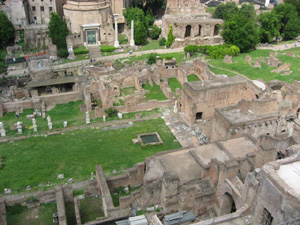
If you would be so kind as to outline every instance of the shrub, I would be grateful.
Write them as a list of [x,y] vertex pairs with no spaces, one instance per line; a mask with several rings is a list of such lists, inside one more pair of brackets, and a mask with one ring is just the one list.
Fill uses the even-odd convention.
[[101,45],[101,49],[100,47],[101,51],[102,52],[113,52],[116,48],[114,46],[108,45]]
[[161,46],[165,46],[166,44],[166,40],[163,36],[159,41],[159,45]]
[[152,52],[149,56],[148,54],[148,59],[147,63],[151,65],[151,64],[156,63],[156,58],[157,54],[153,53]]
[[84,54],[88,54],[89,52],[89,50],[84,46],[77,48],[74,49],[74,53],[75,55]]
[[119,44],[127,44],[128,43],[128,39],[125,34],[120,34],[119,37]]
[[106,113],[108,117],[113,117],[111,116],[117,115],[118,111],[117,109],[113,108],[109,108],[105,110],[105,114]]
[[58,51],[58,57],[61,58],[67,58],[68,56],[68,50],[64,48],[60,49]]
[[158,27],[155,25],[153,25],[151,30],[149,32],[151,38],[154,39],[158,39],[158,38],[161,33],[162,29]]

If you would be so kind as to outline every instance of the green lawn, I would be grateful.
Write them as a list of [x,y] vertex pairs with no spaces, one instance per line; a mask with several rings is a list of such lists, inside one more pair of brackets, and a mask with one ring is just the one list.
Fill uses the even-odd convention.
[[125,87],[127,88],[122,88],[120,89],[121,95],[125,96],[132,95],[133,95],[136,90],[136,88],[134,87]]
[[7,224],[10,225],[53,225],[53,213],[57,212],[57,206],[56,202],[52,202],[52,203],[45,204],[41,204],[40,207],[36,208],[32,208],[28,209],[27,207],[23,207],[23,210],[19,213],[13,213],[12,208],[13,207],[9,207],[6,216],[7,214]]
[[87,198],[80,200],[80,211],[81,223],[83,224],[87,222],[95,220],[98,217],[104,217],[102,202],[101,198],[91,197],[89,198]]
[[225,70],[216,68],[214,68],[210,66],[209,65],[209,69],[214,73],[217,75],[221,75],[224,74],[228,76],[234,76],[238,74]]
[[155,84],[154,82],[152,87],[150,84],[146,83],[147,84],[143,84],[143,89],[145,90],[149,90],[150,92],[145,94],[147,100],[157,99],[158,101],[167,100],[167,98],[163,93],[160,88],[160,86]]
[[188,75],[187,78],[188,82],[199,81],[200,80],[198,76],[194,74],[190,75]]
[[261,68],[255,68],[247,64],[245,60],[246,55],[251,55],[253,62],[258,59],[262,57],[267,58],[272,50],[264,50],[260,49],[253,51],[249,53],[244,53],[232,58],[232,64],[223,63],[223,59],[211,60],[208,62],[212,65],[222,68],[238,72],[245,75],[249,78],[254,80],[257,79],[263,79],[267,82],[275,79],[285,81],[290,83],[294,80],[300,80],[300,62],[299,58],[295,58],[285,55],[286,52],[293,52],[298,55],[300,54],[300,47],[296,48],[290,49],[289,50],[279,51],[278,58],[282,60],[282,64],[286,62],[287,63],[291,63],[291,69],[292,73],[286,76],[282,76],[277,73],[272,73],[270,72],[276,68],[269,67],[266,63],[261,62]]
[[114,189],[111,193],[113,203],[115,207],[118,207],[120,203],[119,200],[120,197],[128,196],[129,195],[133,192],[139,189],[141,187],[130,187],[130,185],[128,185],[128,193],[126,193],[125,188],[126,187],[121,186],[117,188],[114,188]]
[[72,62],[83,60],[89,60],[89,54],[78,54],[77,56],[76,54],[76,59],[73,60],[69,59],[63,59],[63,62],[59,64],[62,64]]
[[[135,163],[144,161],[148,157],[165,150],[176,149],[181,147],[171,132],[162,119],[158,118],[134,123],[132,127],[112,130],[92,129],[87,128],[68,132],[61,135],[45,136],[37,136],[18,141],[5,143],[0,143],[0,155],[6,155],[4,168],[0,172],[0,189],[2,193],[5,188],[11,188],[13,192],[24,192],[27,185],[30,185],[34,190],[39,189],[38,185],[50,182],[54,185],[67,182],[67,179],[72,178],[76,181],[89,179],[91,172],[95,172],[95,166],[101,164],[105,172],[106,176],[110,175],[114,169],[118,171],[132,167]],[[165,144],[161,145],[142,147],[138,144],[134,145],[131,140],[141,133],[155,132],[156,130],[159,134]],[[61,180],[57,180],[58,174],[64,174],[65,178]]]
[[182,85],[181,85],[177,79],[178,78],[169,78],[168,81],[169,86],[173,93],[175,93],[177,87],[178,88],[181,90],[183,89]]
[[146,45],[142,47],[142,48],[137,51],[139,51],[143,50],[144,51],[149,50],[160,49],[164,49],[164,46],[160,46],[159,44],[159,40],[151,40],[151,42],[150,42]]

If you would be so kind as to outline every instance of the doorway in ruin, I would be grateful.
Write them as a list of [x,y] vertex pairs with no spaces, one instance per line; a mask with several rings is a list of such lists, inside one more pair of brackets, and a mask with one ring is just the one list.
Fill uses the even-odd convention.
[[202,26],[201,25],[197,26],[199,27],[198,34],[197,36],[201,36],[201,32]]
[[276,160],[283,159],[285,158],[285,154],[284,154],[280,151],[278,152],[277,153]]
[[234,201],[232,197],[229,193],[226,192],[223,198],[223,200],[221,209],[220,214],[221,216],[224,215],[231,213],[236,212],[236,206]]
[[187,25],[185,31],[185,38],[188,37],[192,36],[191,35],[191,26],[189,25]]
[[263,213],[263,217],[262,224],[265,225],[271,225],[273,221],[273,218],[270,212],[265,208],[264,209]]
[[297,111],[297,118],[300,118],[300,107]]
[[196,120],[201,120],[203,115],[203,112],[197,112],[196,115]]
[[214,26],[214,36],[220,35],[219,34],[220,25],[218,24]]

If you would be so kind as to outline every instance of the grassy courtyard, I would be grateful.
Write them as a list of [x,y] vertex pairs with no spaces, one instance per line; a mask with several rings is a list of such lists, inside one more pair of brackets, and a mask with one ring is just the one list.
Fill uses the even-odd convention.
[[164,94],[160,88],[160,86],[155,84],[154,82],[152,87],[149,83],[145,83],[147,84],[143,84],[143,88],[144,90],[148,90],[149,92],[150,93],[146,93],[145,96],[147,100],[157,99],[158,101],[167,100],[167,98]]
[[[270,72],[276,68],[274,67],[269,67],[266,63],[262,62],[261,64],[261,68],[255,68],[251,66],[245,61],[245,57],[249,54],[252,58],[253,62],[263,57],[266,60],[272,50],[266,50],[260,49],[253,51],[249,53],[244,53],[232,58],[232,64],[223,63],[223,59],[210,60],[209,64],[220,68],[212,68],[212,71],[218,74],[226,74],[230,76],[237,72],[242,74],[253,80],[261,78],[267,82],[275,79],[292,83],[293,80],[300,80],[300,62],[299,58],[288,56],[284,54],[288,52],[292,52],[300,56],[300,47],[297,48],[289,49],[282,51],[278,51],[278,57],[282,62],[282,64],[287,63],[291,63],[291,68],[292,74],[285,76],[283,76],[277,73]],[[230,70],[229,72],[225,70]]]
[[31,208],[23,207],[19,205],[11,206],[13,207],[8,207],[6,217],[7,215],[7,225],[52,225],[53,223],[53,218],[52,214],[57,212],[57,207],[56,202],[52,202],[52,203],[45,204],[41,204],[40,207],[36,208]]
[[[108,130],[86,128],[68,132],[61,135],[45,136],[37,136],[18,141],[5,143],[0,143],[0,155],[6,155],[4,168],[0,170],[0,189],[2,193],[5,188],[10,188],[14,192],[21,192],[25,191],[26,186],[30,185],[34,190],[44,188],[47,182],[52,182],[53,185],[67,182],[67,179],[71,178],[75,181],[89,179],[91,172],[95,172],[95,166],[101,164],[107,176],[111,175],[113,169],[118,171],[132,167],[135,163],[144,161],[146,157],[151,156],[158,152],[166,150],[180,148],[181,146],[175,139],[169,128],[165,124],[161,118],[133,123],[133,127]],[[137,137],[137,134],[153,132],[158,132],[164,143],[162,145],[142,147],[138,144],[132,144],[131,140]],[[64,174],[65,178],[61,180],[57,180],[58,174]]]
[[175,78],[169,78],[168,80],[168,84],[173,93],[175,93],[177,87],[178,88],[181,90],[183,89],[182,85],[181,85],[177,79],[178,78],[173,77]]
[[80,200],[80,213],[81,221],[83,224],[89,221],[93,221],[94,220],[98,217],[102,217],[104,216],[102,204],[102,198],[90,197],[88,198],[87,198]]

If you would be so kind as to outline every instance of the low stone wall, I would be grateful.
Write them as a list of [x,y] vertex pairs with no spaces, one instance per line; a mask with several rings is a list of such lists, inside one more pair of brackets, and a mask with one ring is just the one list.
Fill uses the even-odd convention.
[[189,81],[187,79],[187,75],[186,71],[180,68],[179,67],[177,75],[177,79],[182,86],[185,82]]
[[98,186],[101,191],[103,206],[104,215],[107,217],[108,215],[108,210],[113,209],[114,207],[112,199],[111,194],[108,187],[105,179],[103,170],[101,165],[97,165],[99,166],[96,166],[96,178]]
[[119,198],[120,206],[118,206],[122,209],[130,208],[130,207],[136,200],[137,199],[139,198],[140,194],[140,190],[139,190],[132,192],[130,195],[122,197]]
[[115,189],[113,188],[117,188],[121,186],[125,187],[129,185],[133,187],[135,186],[139,186],[143,184],[143,180],[145,169],[145,163],[144,162],[138,163],[132,168],[128,169],[127,168],[127,173],[120,175],[114,176],[106,179],[109,190],[112,191]]
[[58,214],[59,225],[67,225],[66,215],[66,211],[65,206],[64,197],[62,188],[60,188],[56,193],[57,212]]
[[57,105],[55,104],[60,104],[67,103],[73,101],[82,100],[83,98],[82,94],[79,92],[68,92],[66,93],[54,94],[42,96],[39,97],[41,101],[45,102],[46,107],[48,108]]
[[32,100],[24,100],[26,101],[10,102],[4,103],[2,104],[3,112],[7,113],[11,112],[15,112],[17,108],[24,109],[33,108],[33,104]]

